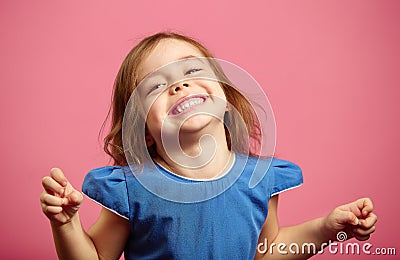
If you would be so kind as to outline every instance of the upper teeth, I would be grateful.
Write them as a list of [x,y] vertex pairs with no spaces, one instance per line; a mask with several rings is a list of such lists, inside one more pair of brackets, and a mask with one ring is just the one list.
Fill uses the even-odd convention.
[[185,110],[195,105],[197,105],[205,101],[201,98],[193,98],[189,100],[184,102],[178,106],[176,110],[180,113]]

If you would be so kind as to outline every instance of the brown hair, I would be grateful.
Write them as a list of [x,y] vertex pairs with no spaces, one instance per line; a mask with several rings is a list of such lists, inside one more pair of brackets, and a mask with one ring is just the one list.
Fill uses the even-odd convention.
[[[138,86],[138,70],[141,63],[146,57],[157,45],[162,39],[174,39],[183,41],[194,46],[206,57],[213,58],[213,56],[208,49],[194,39],[180,34],[167,32],[161,32],[145,38],[136,45],[128,54],[124,60],[115,79],[112,102],[109,112],[102,128],[104,131],[105,124],[111,115],[112,118],[110,131],[104,139],[104,151],[113,158],[113,165],[118,165],[123,166],[128,164],[124,151],[127,147],[123,148],[122,131],[123,120],[126,107],[133,91]],[[232,104],[239,113],[245,124],[247,129],[247,134],[250,140],[250,144],[243,143],[243,136],[245,131],[241,130],[234,126],[238,125],[237,120],[228,112],[224,118],[226,138],[229,149],[238,153],[245,153],[246,150],[250,155],[257,156],[261,138],[260,124],[253,108],[250,103],[230,82],[216,62],[212,62],[212,66],[221,80],[220,84],[225,94],[228,104]],[[134,160],[136,165],[139,166],[144,162],[146,157],[144,153],[146,149],[137,149],[131,155]],[[143,135],[132,136],[131,141],[140,146],[146,147],[145,138]],[[132,130],[136,127],[141,127],[138,122],[145,122],[143,118],[139,114],[133,120]],[[148,147],[151,156],[155,153],[154,147]],[[232,133],[229,132],[226,126],[228,124],[233,127]]]

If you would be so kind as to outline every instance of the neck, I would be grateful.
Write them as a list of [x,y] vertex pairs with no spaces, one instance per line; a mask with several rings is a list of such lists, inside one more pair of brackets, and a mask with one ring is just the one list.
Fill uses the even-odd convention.
[[233,162],[234,157],[228,148],[226,140],[224,127],[213,128],[212,135],[204,132],[200,133],[180,133],[180,147],[175,151],[165,151],[162,145],[157,145],[157,147],[161,147],[163,149],[157,149],[158,157],[153,159],[157,162],[169,170],[181,176],[194,179],[209,179],[214,178],[226,172]]

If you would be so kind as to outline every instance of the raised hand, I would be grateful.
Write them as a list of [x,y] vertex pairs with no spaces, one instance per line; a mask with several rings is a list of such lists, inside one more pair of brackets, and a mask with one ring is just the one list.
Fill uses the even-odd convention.
[[372,201],[368,198],[362,198],[348,204],[343,205],[336,208],[324,219],[325,226],[325,230],[331,238],[335,239],[338,232],[342,231],[346,232],[348,238],[354,237],[361,241],[369,239],[371,233],[375,232],[375,224],[377,221],[377,216],[373,212],[373,206]]
[[53,168],[50,172],[50,176],[46,176],[42,179],[42,183],[44,190],[41,195],[40,198],[42,210],[47,217],[49,218],[53,225],[62,225],[71,221],[72,217],[76,214],[82,202],[83,198],[82,194],[78,191],[73,188],[66,178],[61,170],[57,168]]

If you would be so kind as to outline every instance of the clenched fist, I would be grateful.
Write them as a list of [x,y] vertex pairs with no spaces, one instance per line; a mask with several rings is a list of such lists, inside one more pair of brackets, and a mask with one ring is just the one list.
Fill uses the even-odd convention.
[[44,190],[41,195],[40,198],[42,210],[54,225],[62,225],[71,221],[72,217],[76,214],[82,202],[83,198],[82,194],[78,191],[72,187],[72,186],[68,181],[61,170],[57,168],[53,168],[50,172],[50,176],[46,176],[42,179],[42,183]]

